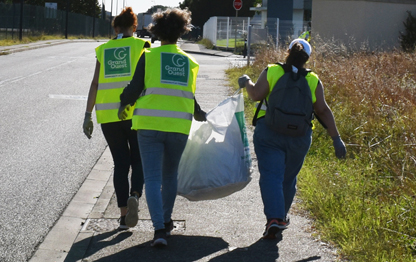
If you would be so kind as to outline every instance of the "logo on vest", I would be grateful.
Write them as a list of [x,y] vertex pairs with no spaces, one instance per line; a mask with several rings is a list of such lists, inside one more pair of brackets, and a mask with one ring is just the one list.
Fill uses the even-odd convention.
[[189,71],[189,60],[186,56],[179,54],[165,53],[161,53],[161,81],[162,83],[178,85],[186,86],[188,85]]
[[114,48],[109,48],[104,50],[104,67],[105,71],[104,78],[110,78],[127,76],[131,76],[130,53],[130,46]]

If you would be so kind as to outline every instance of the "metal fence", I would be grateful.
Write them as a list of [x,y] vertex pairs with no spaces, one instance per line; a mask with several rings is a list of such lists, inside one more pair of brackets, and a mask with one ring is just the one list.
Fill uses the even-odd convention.
[[106,20],[99,18],[95,18],[79,14],[68,12],[68,20],[66,10],[59,10],[38,6],[23,4],[23,10],[20,3],[6,4],[0,2],[0,39],[18,39],[20,34],[24,37],[48,35],[86,36],[84,37],[110,36],[112,28],[110,20]]
[[230,49],[237,49],[244,45],[247,41],[248,33],[248,27],[251,26],[250,43],[253,44],[283,44],[291,39],[297,38],[307,27],[308,21],[303,22],[301,21],[297,22],[274,19],[267,21],[267,23],[263,25],[259,19],[252,19],[248,17],[211,17],[205,24],[203,30],[203,38],[210,40],[216,47]]

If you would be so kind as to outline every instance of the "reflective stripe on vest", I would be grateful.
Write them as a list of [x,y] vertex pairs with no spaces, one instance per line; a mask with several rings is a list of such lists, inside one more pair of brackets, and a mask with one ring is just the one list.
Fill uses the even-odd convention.
[[191,113],[174,111],[163,110],[149,109],[138,108],[134,110],[134,115],[160,117],[165,117],[183,119],[192,121],[193,116]]
[[95,108],[96,110],[97,111],[102,110],[106,110],[117,109],[117,112],[120,106],[120,102],[115,102],[117,103],[110,103],[100,104],[96,104]]
[[131,81],[122,81],[118,82],[104,83],[99,83],[98,88],[98,90],[102,90],[113,89],[123,87],[123,88],[127,86],[130,82]]
[[181,90],[165,88],[146,88],[144,91],[143,95],[149,95],[153,94],[160,95],[164,95],[180,97],[191,99],[195,98],[194,97],[194,95],[192,92]]
[[[262,105],[260,109],[261,110],[267,110],[267,105],[266,107],[265,103],[262,103]],[[260,103],[258,101],[255,106],[255,108],[259,108],[258,107]]]

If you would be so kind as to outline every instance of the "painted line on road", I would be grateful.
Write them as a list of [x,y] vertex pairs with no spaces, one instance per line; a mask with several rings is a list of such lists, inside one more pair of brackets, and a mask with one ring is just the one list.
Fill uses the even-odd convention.
[[87,96],[73,95],[65,95],[53,94],[49,94],[49,98],[57,99],[61,99],[78,100],[87,100]]

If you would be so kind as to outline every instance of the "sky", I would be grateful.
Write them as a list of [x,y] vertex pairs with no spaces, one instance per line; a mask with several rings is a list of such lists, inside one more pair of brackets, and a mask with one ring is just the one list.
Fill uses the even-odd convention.
[[180,5],[178,4],[183,2],[183,0],[98,0],[98,1],[100,5],[104,2],[106,11],[111,11],[111,1],[113,4],[113,16],[118,15],[121,11],[123,7],[123,5],[126,7],[130,6],[136,14],[139,13],[145,12],[151,7],[155,5],[161,5],[171,7],[176,7]]

